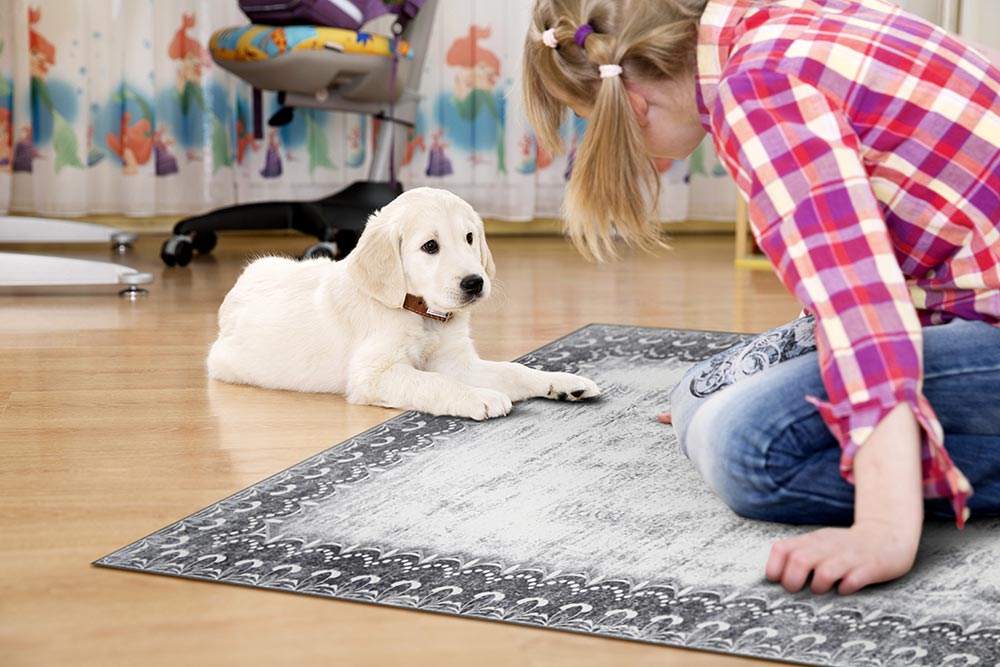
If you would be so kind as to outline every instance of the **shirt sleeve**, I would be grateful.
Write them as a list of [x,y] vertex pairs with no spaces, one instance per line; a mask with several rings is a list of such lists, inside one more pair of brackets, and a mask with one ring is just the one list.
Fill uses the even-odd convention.
[[973,489],[944,449],[942,427],[922,391],[922,328],[892,245],[886,223],[861,157],[861,142],[843,114],[820,90],[792,75],[766,70],[751,70],[723,77],[714,109],[710,110],[716,149],[749,202],[749,217],[755,238],[783,282],[805,308],[816,315],[816,340],[822,377],[829,401],[808,396],[842,447],[840,472],[853,484],[853,458],[880,421],[901,402],[910,405],[921,428],[924,497],[949,497],[960,528],[969,514],[965,504]]

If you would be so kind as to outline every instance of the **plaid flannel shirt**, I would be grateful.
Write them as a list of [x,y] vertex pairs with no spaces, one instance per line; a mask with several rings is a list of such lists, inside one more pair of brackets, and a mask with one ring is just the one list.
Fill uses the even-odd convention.
[[960,528],[965,523],[970,484],[947,455],[941,425],[923,393],[922,327],[960,318],[1000,324],[1000,69],[948,33],[881,0],[709,0],[699,29],[697,91],[703,126],[712,134],[718,153],[747,201],[753,235],[786,286],[815,318],[819,363],[829,401],[808,396],[842,446],[841,473],[853,484],[853,458],[882,418],[900,403],[909,403],[922,430],[922,467],[924,496],[950,498]]

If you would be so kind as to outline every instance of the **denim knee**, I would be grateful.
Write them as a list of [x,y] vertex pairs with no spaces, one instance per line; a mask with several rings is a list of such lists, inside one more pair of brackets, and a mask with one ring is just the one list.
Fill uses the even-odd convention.
[[785,362],[782,366],[743,380],[700,401],[693,409],[681,414],[682,423],[676,425],[683,450],[718,496],[736,513],[747,518],[795,523],[849,523],[853,516],[853,487],[842,478],[839,471],[840,448],[814,407],[805,400],[803,389],[817,389],[801,381],[810,364],[815,365],[815,359],[801,358]]
[[775,506],[778,500],[778,488],[766,467],[764,453],[767,445],[754,435],[755,429],[740,400],[740,393],[732,387],[713,396],[702,404],[687,422],[679,425],[684,431],[681,447],[712,489],[734,512],[745,517],[766,520],[770,518],[769,509]]

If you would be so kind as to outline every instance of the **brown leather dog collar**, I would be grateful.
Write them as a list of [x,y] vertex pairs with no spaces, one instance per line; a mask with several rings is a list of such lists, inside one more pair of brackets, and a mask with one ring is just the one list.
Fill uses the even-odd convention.
[[451,312],[442,312],[431,309],[429,309],[424,299],[415,295],[406,293],[402,307],[407,310],[418,314],[424,317],[435,320],[445,322],[449,321],[453,315]]

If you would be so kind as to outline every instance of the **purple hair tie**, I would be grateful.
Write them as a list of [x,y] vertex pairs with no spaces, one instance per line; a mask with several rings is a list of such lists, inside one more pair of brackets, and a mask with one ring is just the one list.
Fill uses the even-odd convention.
[[593,27],[588,24],[583,24],[574,32],[574,40],[582,50],[584,47],[584,43],[587,37],[595,32]]

